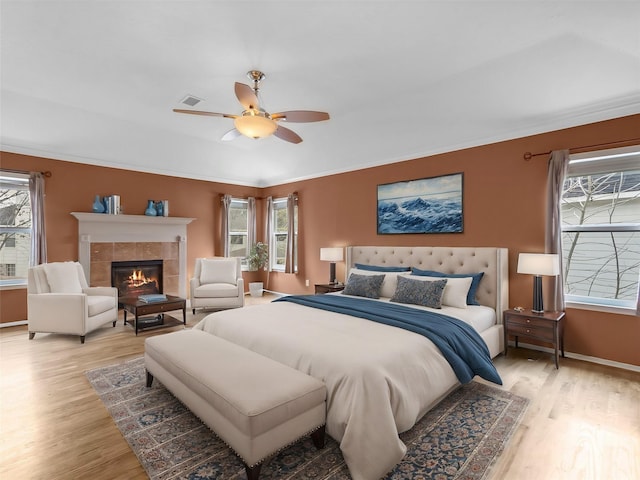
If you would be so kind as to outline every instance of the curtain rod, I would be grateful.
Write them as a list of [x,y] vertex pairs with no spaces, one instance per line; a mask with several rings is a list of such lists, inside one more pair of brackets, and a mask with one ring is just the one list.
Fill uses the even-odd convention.
[[[13,173],[20,173],[22,174],[33,173],[29,171],[18,170],[16,169],[0,168],[0,170]],[[36,173],[41,173],[44,177],[48,178],[52,177],[52,172],[50,171],[45,171],[43,172],[38,172]]]
[[[253,197],[257,200],[263,200],[269,198],[267,197]],[[299,196],[297,191],[295,191],[291,193],[297,197]],[[225,194],[220,194],[221,201],[222,201]]]
[[[568,148],[571,153],[576,153],[573,151],[578,150],[589,149],[603,147],[612,147],[620,144],[636,142],[640,141],[640,138],[634,138],[630,139],[617,141],[585,146],[575,147]],[[551,155],[552,151],[537,153],[525,152],[522,158],[526,161],[528,161],[533,157],[545,155]]]

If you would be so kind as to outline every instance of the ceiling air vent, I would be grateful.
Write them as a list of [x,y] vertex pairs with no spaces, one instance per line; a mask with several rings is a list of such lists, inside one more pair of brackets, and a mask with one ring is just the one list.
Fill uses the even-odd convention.
[[186,97],[181,100],[181,103],[192,107],[202,101],[203,100],[199,98],[192,95],[187,95]]

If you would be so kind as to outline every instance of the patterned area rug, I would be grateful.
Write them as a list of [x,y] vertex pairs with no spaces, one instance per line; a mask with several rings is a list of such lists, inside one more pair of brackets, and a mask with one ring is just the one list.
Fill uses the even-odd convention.
[[[244,467],[238,458],[211,431],[156,380],[151,388],[146,388],[143,357],[128,362],[89,371],[87,377],[152,480],[178,479],[224,479],[239,480],[246,479]],[[491,466],[516,428],[528,404],[528,400],[500,389],[471,381],[455,391],[428,413],[409,431],[401,434],[401,440],[409,447],[404,459],[385,478],[391,480],[418,478],[445,480],[452,479],[476,480],[485,478]],[[263,465],[260,476],[261,480],[306,479],[334,480],[351,479],[337,443],[327,435],[327,447],[317,451],[308,438],[286,449]]]

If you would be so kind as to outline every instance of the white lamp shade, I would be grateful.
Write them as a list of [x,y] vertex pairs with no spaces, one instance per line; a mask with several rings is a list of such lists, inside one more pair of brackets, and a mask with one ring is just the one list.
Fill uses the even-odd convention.
[[554,276],[559,275],[559,259],[558,254],[544,254],[524,253],[520,253],[518,261],[517,273],[537,275]]
[[234,123],[236,129],[241,133],[246,136],[254,139],[267,137],[273,134],[277,128],[276,122],[270,119],[260,115],[244,115],[239,117],[235,118]]
[[324,261],[337,262],[343,261],[343,247],[330,247],[328,248],[320,248],[320,260]]

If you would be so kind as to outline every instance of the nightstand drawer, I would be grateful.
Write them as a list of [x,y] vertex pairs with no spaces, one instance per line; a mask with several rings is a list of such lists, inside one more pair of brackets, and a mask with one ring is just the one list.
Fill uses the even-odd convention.
[[559,356],[560,350],[564,358],[564,343],[563,334],[565,313],[561,311],[549,311],[541,313],[535,313],[530,310],[520,309],[507,310],[503,312],[504,332],[504,351],[506,356],[508,348],[509,335],[515,337],[515,346],[518,347],[518,339],[521,337],[531,340],[553,344],[554,348],[555,366],[559,368]]
[[553,342],[554,338],[554,330],[550,328],[546,328],[530,326],[510,324],[509,330],[509,334],[514,335],[521,335],[530,337],[534,337],[538,339]]
[[507,316],[507,322],[511,325],[515,326],[520,325],[530,327],[541,327],[551,329],[554,327],[554,322],[547,319],[532,317],[525,317]]

